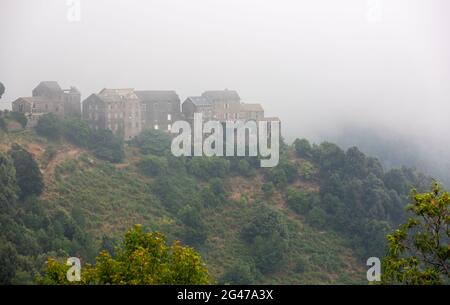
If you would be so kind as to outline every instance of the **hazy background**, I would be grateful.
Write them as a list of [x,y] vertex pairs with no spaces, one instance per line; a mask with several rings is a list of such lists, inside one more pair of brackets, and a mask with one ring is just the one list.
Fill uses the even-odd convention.
[[450,169],[450,120],[450,1],[443,0],[240,0],[81,0],[81,18],[79,22],[68,22],[68,6],[65,0],[0,0],[0,80],[6,85],[6,93],[0,103],[0,108],[10,108],[10,102],[20,96],[29,96],[40,80],[57,80],[63,88],[74,85],[80,89],[83,98],[105,87],[133,87],[139,89],[174,89],[183,101],[188,95],[197,95],[205,90],[229,88],[237,90],[243,101],[263,103],[267,116],[279,116],[282,121],[283,134],[289,142],[296,137],[306,137],[315,141],[330,139],[345,145],[357,144],[367,151],[377,154],[378,141],[385,142],[427,161],[433,160],[433,167]]

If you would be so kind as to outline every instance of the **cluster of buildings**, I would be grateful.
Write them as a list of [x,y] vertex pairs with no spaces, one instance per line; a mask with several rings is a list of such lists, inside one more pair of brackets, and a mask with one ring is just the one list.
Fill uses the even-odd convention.
[[92,94],[81,102],[81,94],[74,86],[69,89],[63,89],[54,81],[43,81],[32,92],[32,97],[21,97],[12,102],[12,110],[24,113],[28,119],[28,127],[34,127],[42,114],[53,113],[61,117],[75,116],[80,117],[87,122],[92,129],[108,129],[127,140],[132,138],[145,129],[157,129],[170,131],[173,123],[178,120],[192,120],[195,113],[202,113],[204,120],[233,121],[240,120],[247,121],[278,120],[278,118],[264,118],[264,109],[259,103],[244,103],[236,91],[227,89],[214,91],[206,91],[199,96],[188,97],[182,104],[179,97],[175,91],[135,90],[131,88],[119,89],[104,89],[97,93]]

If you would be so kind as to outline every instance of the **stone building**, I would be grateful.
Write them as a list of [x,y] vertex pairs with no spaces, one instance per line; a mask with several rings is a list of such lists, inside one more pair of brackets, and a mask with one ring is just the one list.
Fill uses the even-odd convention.
[[109,129],[115,134],[126,140],[128,140],[141,133],[142,127],[141,108],[140,101],[133,89],[129,88],[127,89],[103,89],[97,94],[92,94],[83,101],[83,106],[82,117],[89,125],[91,129],[95,130],[102,129]]
[[258,121],[263,119],[264,117],[264,110],[260,103],[242,103],[240,106],[239,115],[239,119],[244,120],[253,120]]
[[259,103],[241,103],[241,99],[236,91],[227,89],[220,91],[206,91],[200,96],[189,97],[182,103],[182,112],[185,118],[192,121],[194,113],[202,112],[204,120],[218,120],[222,122],[227,121],[246,120],[253,120],[257,121],[264,118],[264,109]]
[[204,120],[210,120],[217,119],[215,115],[214,110],[213,103],[205,97],[199,96],[192,96],[194,97],[189,97],[183,102],[182,107],[182,112],[186,120],[192,121],[194,117],[194,113],[202,113]]
[[63,90],[56,81],[42,81],[37,87],[32,90],[32,97],[20,97],[12,102],[12,110],[24,113],[28,120],[27,127],[34,127],[41,115],[48,113],[53,113],[61,117],[68,116],[81,116],[81,105],[80,103],[81,97],[80,93],[74,86],[69,89]]
[[240,105],[240,97],[236,91],[232,90],[224,89],[226,90],[205,91],[202,95],[203,98],[205,98],[211,102],[213,106],[213,114],[214,118],[220,121],[233,120],[239,119]]
[[156,129],[170,131],[172,124],[181,118],[180,105],[180,99],[175,91],[138,90],[137,90],[135,92],[140,101],[142,117],[141,115],[143,129]]

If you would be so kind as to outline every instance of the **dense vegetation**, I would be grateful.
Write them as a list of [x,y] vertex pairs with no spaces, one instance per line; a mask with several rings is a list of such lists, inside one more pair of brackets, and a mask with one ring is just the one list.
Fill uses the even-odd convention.
[[151,284],[192,285],[207,284],[211,283],[211,278],[199,255],[191,248],[182,246],[176,241],[170,248],[166,245],[164,236],[158,233],[145,233],[140,225],[136,225],[133,229],[128,231],[124,238],[123,245],[116,250],[117,254],[113,257],[105,250],[100,253],[94,267],[88,264],[82,267],[80,277],[81,282],[69,282],[66,275],[70,266],[59,262],[52,258],[48,260],[44,276],[38,279],[39,284],[95,284],[146,285]]
[[383,264],[384,269],[382,275],[384,283],[391,284],[405,283],[408,284],[450,284],[450,246],[449,248],[450,234],[449,228],[450,222],[450,196],[448,192],[442,192],[439,185],[436,182],[431,192],[420,194],[414,191],[411,205],[407,208],[413,212],[413,216],[402,226],[387,237],[389,242],[389,249],[388,254],[385,258]]
[[[48,257],[55,257],[54,267],[59,270],[56,261],[72,256],[82,257],[84,262],[94,264],[98,252],[106,250],[101,256],[120,266],[126,259],[117,248],[121,243],[124,232],[137,223],[164,234],[170,244],[177,239],[199,252],[213,277],[220,283],[363,283],[365,279],[365,260],[370,256],[384,256],[387,246],[385,235],[407,220],[404,206],[408,203],[410,189],[425,190],[431,183],[430,179],[412,169],[402,168],[385,171],[377,159],[366,156],[354,147],[345,151],[331,143],[311,144],[305,139],[295,141],[293,145],[282,145],[279,166],[272,168],[260,168],[258,158],[173,157],[170,151],[170,136],[160,131],[145,131],[129,143],[125,143],[106,130],[92,131],[79,119],[60,119],[49,116],[41,122],[36,135],[32,130],[0,134],[7,148],[0,157],[1,248],[0,254],[2,283],[31,283],[42,271]],[[24,189],[24,177],[33,181]],[[91,282],[106,282],[93,275]],[[33,148],[34,154],[26,154]],[[36,169],[38,165],[44,177]],[[21,166],[26,161],[30,166]],[[50,125],[56,127],[49,132]]]

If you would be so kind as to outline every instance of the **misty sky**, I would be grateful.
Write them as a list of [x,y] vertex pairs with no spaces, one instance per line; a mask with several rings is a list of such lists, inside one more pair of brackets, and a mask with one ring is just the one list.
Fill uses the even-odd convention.
[[57,80],[63,88],[73,85],[79,88],[83,98],[104,88],[131,87],[138,89],[172,89],[177,91],[181,99],[209,90],[229,88],[239,92],[243,101],[263,103],[267,116],[280,116],[284,135],[290,140],[295,136],[315,137],[339,131],[339,126],[352,123],[376,126],[422,137],[432,132],[435,138],[445,139],[440,145],[449,145],[450,78],[450,2],[446,0],[312,0],[306,1],[290,0],[81,0],[81,21],[68,22],[66,0],[0,0],[0,78],[7,90],[0,103],[0,108],[9,108],[10,102],[20,96],[29,96],[40,80]]

